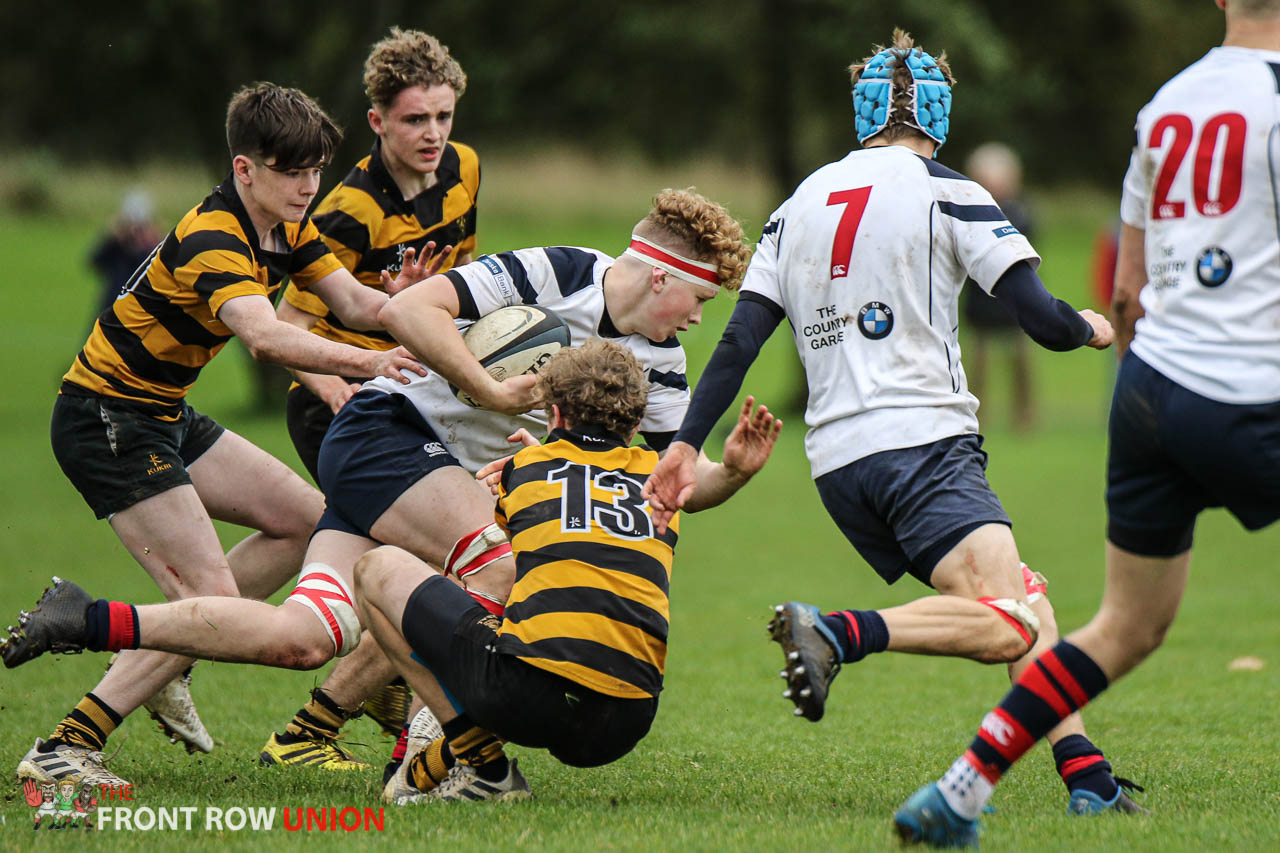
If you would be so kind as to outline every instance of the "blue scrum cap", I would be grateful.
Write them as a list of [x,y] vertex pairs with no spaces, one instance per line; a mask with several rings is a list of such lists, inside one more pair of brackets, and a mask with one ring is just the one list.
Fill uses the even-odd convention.
[[951,104],[951,88],[934,58],[917,46],[909,49],[886,48],[868,61],[853,90],[853,98],[857,139],[862,143],[884,130],[888,123],[893,101],[893,73],[904,59],[911,73],[912,119],[904,123],[921,132],[941,146],[945,143],[949,129],[949,115]]

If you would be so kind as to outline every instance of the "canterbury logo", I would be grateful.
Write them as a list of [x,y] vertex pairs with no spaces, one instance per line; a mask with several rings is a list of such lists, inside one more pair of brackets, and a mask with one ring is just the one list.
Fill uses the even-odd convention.
[[441,442],[428,442],[423,445],[422,449],[429,455],[433,456],[443,454],[447,452]]
[[1009,746],[1014,735],[1013,726],[993,711],[985,716],[979,729],[986,732],[1001,746]]

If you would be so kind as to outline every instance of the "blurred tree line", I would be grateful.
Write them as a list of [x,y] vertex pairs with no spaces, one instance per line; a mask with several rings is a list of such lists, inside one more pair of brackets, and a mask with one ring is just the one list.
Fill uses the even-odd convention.
[[49,5],[13,1],[0,4],[0,86],[0,146],[44,147],[69,161],[136,162],[155,157],[205,162],[216,179],[227,168],[222,126],[226,100],[237,86],[259,78],[300,87],[320,100],[349,132],[330,181],[369,147],[360,69],[367,50],[393,24],[427,30],[449,45],[469,76],[454,135],[479,147],[519,150],[545,143],[569,143],[590,152],[635,154],[661,161],[702,153],[743,160],[772,173],[780,197],[814,166],[840,156],[853,145],[847,67],[901,25],[931,52],[947,51],[958,78],[948,162],[959,163],[967,150],[988,139],[1003,139],[1025,155],[1029,179],[1038,183],[1085,181],[1115,187],[1126,165],[1135,112],[1164,80],[1222,40],[1223,20],[1212,0],[1082,0],[1043,4],[1024,0],[644,0],[632,4],[569,0],[367,0],[360,2],[205,0],[68,1]]

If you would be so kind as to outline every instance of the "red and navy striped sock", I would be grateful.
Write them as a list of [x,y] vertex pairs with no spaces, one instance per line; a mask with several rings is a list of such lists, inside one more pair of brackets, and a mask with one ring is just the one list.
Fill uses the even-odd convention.
[[1084,735],[1075,734],[1065,737],[1053,745],[1053,755],[1058,770],[1069,792],[1088,790],[1096,794],[1105,802],[1109,802],[1116,794],[1118,786],[1112,775],[1112,768],[1100,750]]
[[1021,675],[999,705],[985,716],[971,745],[939,781],[938,786],[948,804],[959,815],[971,820],[978,817],[1002,775],[1041,738],[1066,717],[1083,706],[1107,687],[1107,678],[1095,661],[1077,647],[1064,640],[1035,660]]
[[1091,657],[1063,639],[1052,649],[1044,653],[1025,670],[1000,704],[985,717],[966,755],[976,770],[993,783],[1038,740],[1065,718],[1083,706],[1107,687],[1107,678]]
[[135,606],[120,602],[99,599],[86,608],[87,637],[85,646],[91,651],[117,651],[139,648],[140,634],[137,610]]
[[822,617],[823,623],[832,631],[840,645],[839,652],[842,663],[851,663],[859,661],[869,654],[881,652],[887,648],[889,637],[888,629],[883,618],[876,610],[846,610],[827,614]]

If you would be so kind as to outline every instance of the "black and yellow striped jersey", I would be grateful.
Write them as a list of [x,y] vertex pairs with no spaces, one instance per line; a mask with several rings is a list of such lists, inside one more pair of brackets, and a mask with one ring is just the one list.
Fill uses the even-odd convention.
[[662,686],[668,635],[670,570],[678,532],[678,515],[664,534],[657,535],[640,489],[658,462],[658,454],[647,447],[628,447],[619,437],[600,429],[554,430],[545,445],[524,448],[504,467],[495,515],[499,523],[507,529],[515,556],[517,576],[507,602],[496,649],[606,695],[627,698],[656,697]]
[[303,288],[340,269],[342,264],[326,246],[311,219],[278,225],[273,232],[277,246],[286,247],[286,252],[266,251],[259,244],[256,230],[235,189],[234,177],[230,174],[204,201],[185,215],[130,280],[123,295],[99,316],[87,341],[63,379],[62,393],[103,395],[137,402],[163,420],[177,419],[182,402],[201,370],[234,334],[216,315],[225,301],[248,294],[272,298],[286,275]]
[[[387,269],[394,275],[399,271],[405,249],[411,247],[418,251],[431,239],[439,249],[454,246],[439,271],[450,269],[459,257],[473,253],[476,247],[476,206],[480,181],[479,157],[471,147],[459,143],[447,142],[436,172],[438,183],[407,201],[382,162],[379,140],[368,157],[362,158],[318,206],[313,217],[322,237],[342,263],[361,283],[381,291],[380,271]],[[311,330],[326,339],[367,349],[387,350],[396,344],[384,330],[354,330],[343,325],[318,296],[288,285],[283,298],[302,311],[322,317]]]

